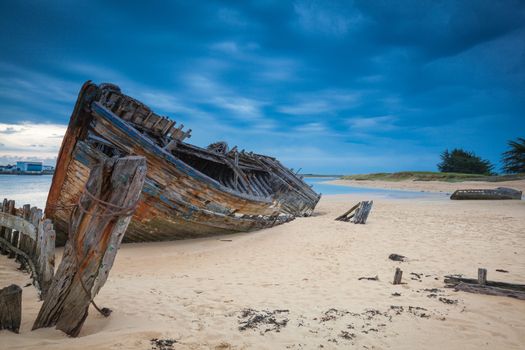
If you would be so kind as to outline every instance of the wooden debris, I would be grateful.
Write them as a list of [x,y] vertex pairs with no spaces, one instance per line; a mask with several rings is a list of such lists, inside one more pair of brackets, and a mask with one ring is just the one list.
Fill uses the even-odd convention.
[[390,254],[388,258],[390,259],[390,260],[403,262],[406,261],[407,258],[405,256],[393,253],[391,254]]
[[14,331],[12,332],[18,333],[20,328],[21,320],[22,293],[22,289],[17,285],[13,284],[0,290],[0,330],[4,329]]
[[486,269],[478,269],[478,279],[463,278],[458,276],[445,276],[444,280],[446,287],[455,288],[456,291],[462,291],[479,294],[506,296],[515,298],[525,300],[525,284],[516,284],[503,282],[491,281],[487,280]]
[[352,222],[355,224],[365,224],[372,207],[374,201],[362,201],[355,205],[346,212],[335,219],[337,221]]
[[373,277],[359,277],[358,280],[367,280],[378,281],[379,279],[377,275]]
[[520,200],[522,196],[522,192],[511,188],[499,187],[495,189],[465,189],[457,190],[451,195],[450,199],[455,200],[510,200],[514,199],[516,200]]
[[394,277],[393,284],[396,285],[401,284],[402,276],[403,273],[401,269],[400,268],[396,268]]
[[105,283],[119,247],[132,215],[144,184],[146,172],[146,161],[144,157],[109,158],[102,164],[94,167],[87,182],[86,189],[79,202],[79,209],[74,212],[69,239],[65,247],[63,258],[32,329],[55,326],[71,336],[77,336],[87,316],[89,305]]
[[510,297],[522,300],[525,300],[525,292],[496,287],[484,285],[464,283],[465,282],[461,282],[454,287],[456,291],[462,291],[477,294],[481,294],[499,296],[503,296]]
[[22,267],[30,272],[33,280],[33,284],[39,289],[41,297],[44,297],[53,277],[54,271],[55,247],[55,233],[53,229],[53,225],[51,221],[42,219],[42,210],[35,207],[31,208],[29,204],[24,205],[22,209],[15,209],[15,201],[6,200],[5,198],[3,208],[8,210],[0,212],[0,231],[4,234],[0,236],[0,247],[7,253],[9,258],[15,258],[21,263]]

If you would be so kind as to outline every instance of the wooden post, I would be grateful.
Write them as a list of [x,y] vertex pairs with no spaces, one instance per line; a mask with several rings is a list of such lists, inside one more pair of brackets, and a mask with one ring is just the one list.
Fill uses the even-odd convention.
[[40,279],[41,297],[44,298],[51,284],[54,275],[55,257],[55,240],[56,236],[51,220],[47,219],[41,221],[38,229],[39,231],[39,236],[40,244],[36,244],[39,248],[37,255],[38,259],[37,262],[38,274]]
[[396,268],[393,283],[394,285],[401,284],[402,274],[403,273],[401,269],[400,268]]
[[483,285],[485,285],[487,281],[487,270],[484,268],[479,268],[478,271],[478,284]]
[[18,286],[13,284],[0,290],[0,330],[5,329],[18,333],[20,328],[21,320],[22,289]]
[[146,175],[146,161],[144,157],[132,157],[106,159],[103,164],[93,167],[85,188],[91,195],[85,192],[80,199],[81,208],[75,212],[68,240],[65,247],[63,257],[32,329],[54,326],[71,336],[77,336],[88,314],[89,305],[102,287],[106,280],[125,232],[133,214],[133,207],[139,199]]
[[[16,213],[15,202],[14,200],[10,200],[4,199],[2,210],[5,213],[10,214],[14,214]],[[0,237],[6,239],[9,243],[11,240],[12,229],[7,227],[2,227],[0,230]],[[9,251],[6,247],[5,249],[1,249],[1,253],[4,255],[7,255]]]

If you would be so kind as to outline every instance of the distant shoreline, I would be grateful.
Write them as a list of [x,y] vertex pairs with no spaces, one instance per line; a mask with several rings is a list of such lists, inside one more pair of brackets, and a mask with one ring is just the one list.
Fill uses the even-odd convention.
[[42,173],[22,173],[4,172],[0,172],[0,175],[29,175],[34,176],[49,175],[53,175],[54,173],[48,173],[44,172]]

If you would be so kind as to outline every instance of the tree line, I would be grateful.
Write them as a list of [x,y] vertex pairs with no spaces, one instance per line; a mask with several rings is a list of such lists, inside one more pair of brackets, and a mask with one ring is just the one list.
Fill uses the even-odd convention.
[[[441,161],[437,166],[440,172],[450,172],[474,174],[494,175],[494,166],[490,161],[483,159],[471,152],[456,148],[451,151],[445,150],[441,155]],[[508,141],[508,150],[503,153],[501,159],[503,166],[503,171],[510,174],[525,173],[525,138],[520,137],[515,140]]]

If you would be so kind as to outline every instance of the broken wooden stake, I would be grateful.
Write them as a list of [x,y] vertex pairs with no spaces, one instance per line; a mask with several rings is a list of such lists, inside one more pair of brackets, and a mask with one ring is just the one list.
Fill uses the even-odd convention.
[[402,276],[403,273],[401,269],[400,268],[396,268],[394,277],[393,284],[396,285],[401,284]]
[[133,214],[144,184],[147,165],[144,157],[131,156],[129,157],[108,159],[93,168],[87,181],[84,193],[80,196],[79,204],[73,215],[68,240],[65,247],[63,257],[32,329],[53,326],[71,336],[78,336],[88,313],[89,304],[92,303],[102,314],[109,315],[96,307],[93,300],[107,279],[123,237]]
[[487,281],[487,270],[483,268],[479,268],[478,271],[478,284],[483,285],[485,285]]
[[337,221],[352,222],[355,224],[365,224],[372,207],[374,201],[362,201],[355,205],[346,212],[335,219]]
[[13,284],[0,290],[0,330],[4,329],[14,331],[12,332],[18,333],[20,328],[21,320],[22,291],[22,289],[18,285]]

